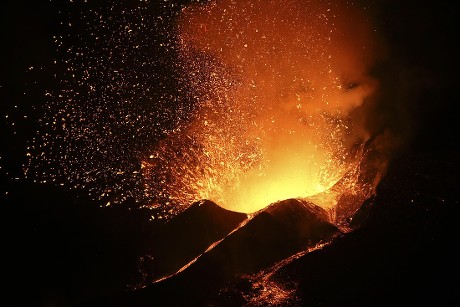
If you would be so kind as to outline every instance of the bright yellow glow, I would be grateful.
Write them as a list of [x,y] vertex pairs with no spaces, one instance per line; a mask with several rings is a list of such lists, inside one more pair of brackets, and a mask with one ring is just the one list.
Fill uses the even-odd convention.
[[336,182],[321,183],[318,177],[320,170],[318,166],[313,164],[309,169],[306,161],[295,161],[298,159],[292,159],[281,169],[272,170],[269,174],[263,174],[256,176],[250,176],[243,178],[238,189],[228,189],[224,199],[216,199],[215,201],[222,204],[232,210],[237,211],[251,213],[259,210],[276,201],[292,198],[304,198],[324,191],[332,186]]

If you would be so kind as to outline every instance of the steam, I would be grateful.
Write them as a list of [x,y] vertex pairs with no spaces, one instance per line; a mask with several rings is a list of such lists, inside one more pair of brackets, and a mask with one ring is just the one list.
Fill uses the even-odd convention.
[[[189,124],[176,130],[144,160],[143,169],[146,176],[146,189],[165,197],[158,202],[176,202],[184,205],[206,197],[231,210],[253,212],[272,202],[286,198],[312,196],[327,190],[363,161],[363,145],[371,136],[367,130],[363,105],[369,102],[378,88],[379,83],[368,74],[375,61],[381,56],[379,43],[368,15],[364,8],[349,2],[330,3],[322,0],[308,1],[238,1],[225,0],[194,4],[183,9],[178,20],[179,45],[189,92],[199,103]],[[324,202],[325,207],[337,204]]]

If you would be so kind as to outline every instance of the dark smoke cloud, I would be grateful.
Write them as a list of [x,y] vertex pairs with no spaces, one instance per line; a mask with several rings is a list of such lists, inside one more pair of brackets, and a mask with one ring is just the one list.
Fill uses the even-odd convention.
[[368,4],[375,19],[377,30],[386,43],[386,58],[374,67],[372,75],[380,80],[380,93],[376,103],[368,106],[367,128],[372,134],[384,136],[386,148],[395,155],[402,151],[433,152],[458,148],[455,129],[458,111],[457,90],[459,79],[457,69],[459,65],[458,53],[459,49],[453,38],[458,28],[457,9],[448,1],[427,2],[383,0]]

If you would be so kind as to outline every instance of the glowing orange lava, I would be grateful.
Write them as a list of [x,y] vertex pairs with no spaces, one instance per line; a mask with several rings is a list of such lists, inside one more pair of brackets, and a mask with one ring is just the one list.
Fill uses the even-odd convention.
[[[327,191],[352,169],[357,167],[362,158],[362,151],[351,150],[369,138],[362,124],[353,114],[376,89],[377,83],[367,75],[367,69],[376,55],[371,26],[362,9],[350,3],[331,3],[322,0],[302,1],[223,0],[193,5],[183,10],[178,21],[178,32],[185,70],[188,74],[190,86],[199,103],[190,123],[177,129],[155,148],[149,158],[144,159],[143,172],[146,179],[146,191],[157,194],[160,202],[186,206],[199,199],[209,199],[230,210],[252,213],[278,200],[290,198],[303,198]],[[324,207],[334,207],[335,201],[321,203]]]

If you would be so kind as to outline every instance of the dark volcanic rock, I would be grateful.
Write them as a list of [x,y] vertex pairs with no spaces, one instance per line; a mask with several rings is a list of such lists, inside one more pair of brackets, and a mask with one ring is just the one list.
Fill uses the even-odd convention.
[[[449,306],[460,299],[457,277],[460,273],[458,244],[459,180],[458,152],[450,153],[446,152],[441,156],[418,156],[407,155],[394,160],[386,176],[379,186],[375,199],[359,212],[363,215],[361,228],[333,240],[332,244],[296,259],[281,268],[268,279],[278,285],[294,284],[293,290],[304,306],[390,306],[394,305],[417,306]],[[233,286],[241,293],[241,287]],[[251,289],[243,294],[251,294]]]
[[327,212],[311,203],[294,199],[290,199],[273,204],[259,212],[243,227],[233,233],[212,250],[199,259],[192,270],[207,270],[210,264],[216,266],[213,272],[220,271],[224,278],[229,278],[238,274],[252,273],[265,268],[291,255],[330,237],[338,232],[338,228],[327,221]]
[[151,275],[149,282],[175,273],[185,265],[206,250],[213,243],[221,239],[234,229],[242,222],[247,219],[247,215],[243,213],[234,212],[222,208],[210,201],[201,201],[195,203],[180,214],[168,222],[155,236],[151,252],[153,259],[153,267],[147,268],[147,273]]
[[[184,271],[163,281],[131,293],[125,293],[118,296],[96,302],[95,305],[120,306],[147,306],[155,302],[164,305],[184,306],[204,304],[217,295],[218,291],[231,282],[237,279],[239,275],[254,273],[266,268],[298,252],[306,249],[324,240],[328,240],[340,231],[337,227],[328,222],[328,215],[326,211],[310,202],[293,199],[289,199],[274,204],[260,211],[243,226],[231,233],[215,247],[202,255]],[[180,296],[176,295],[177,289],[181,289]]]

